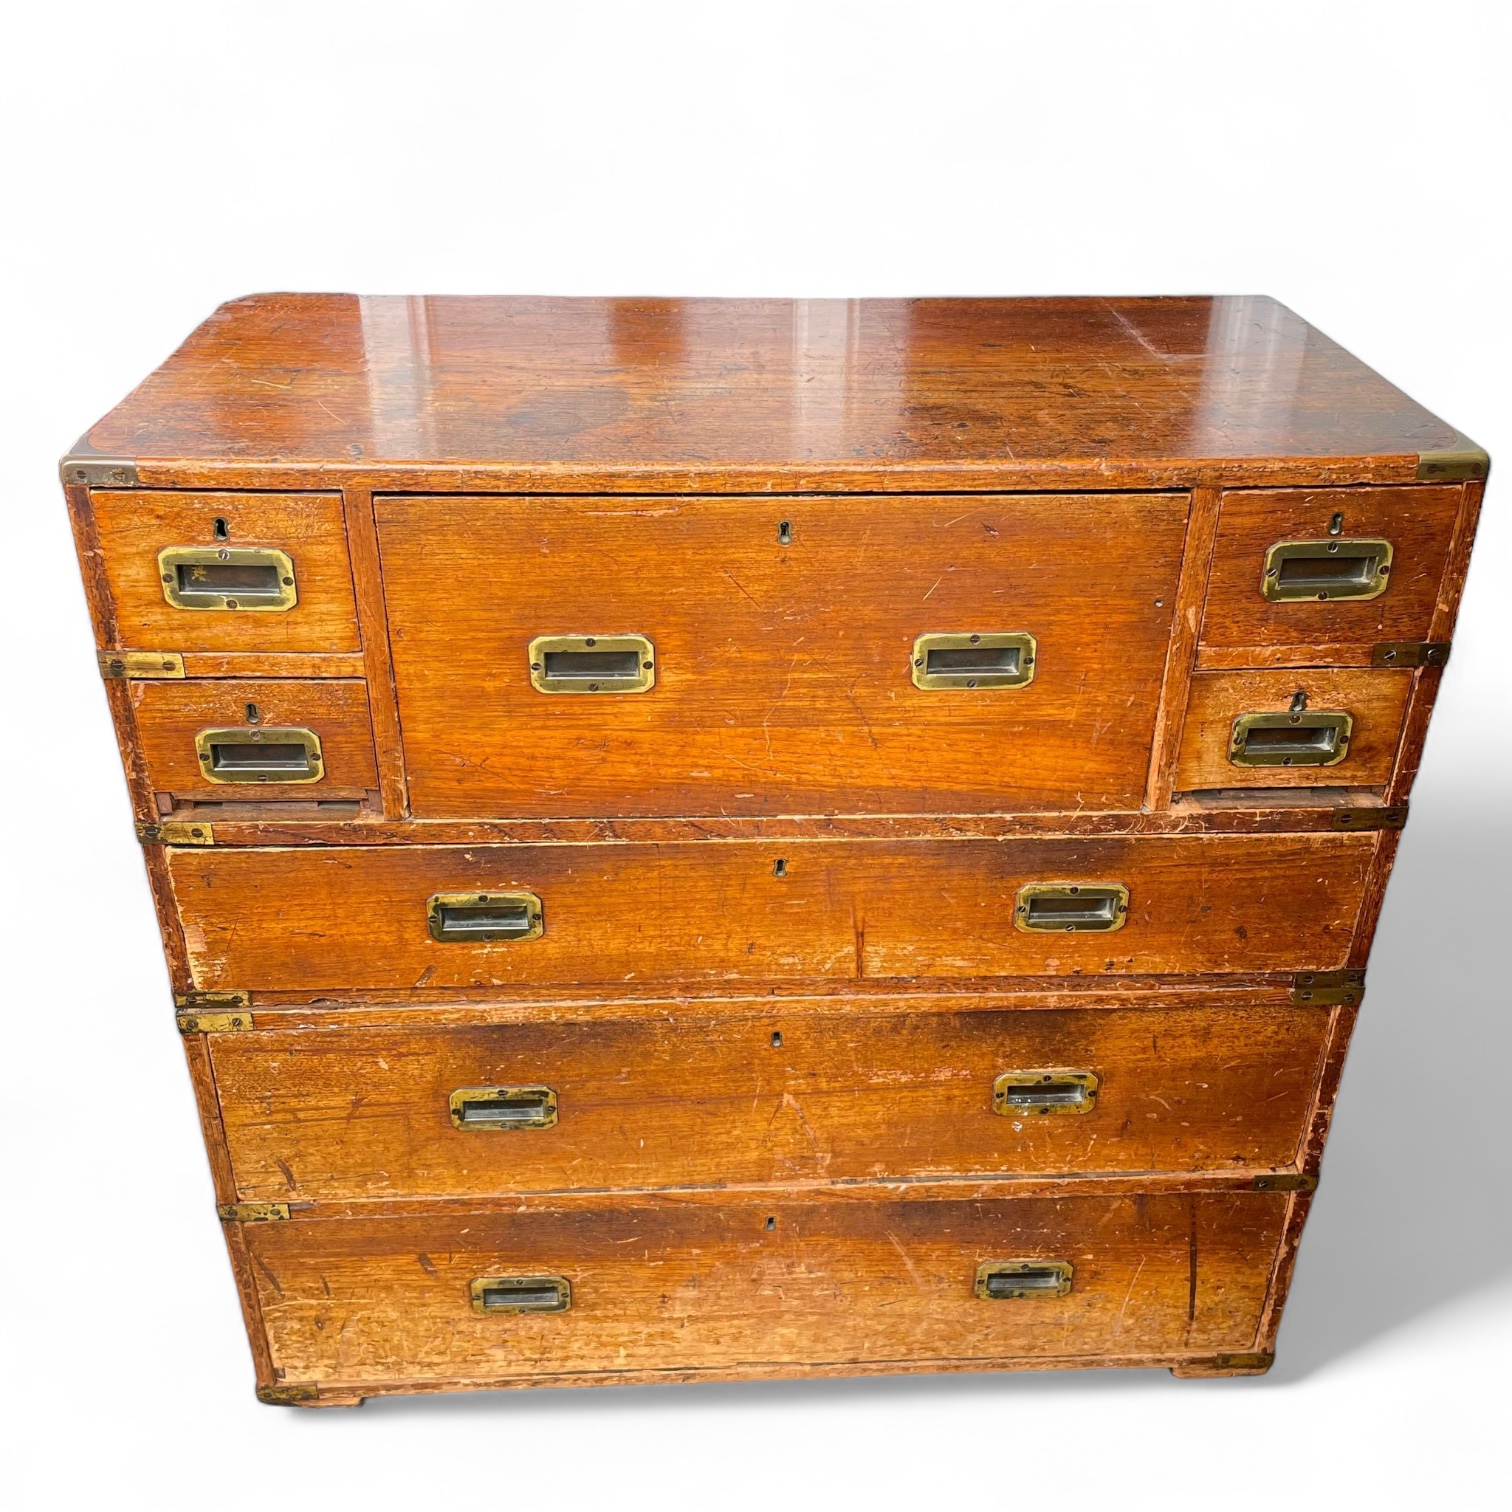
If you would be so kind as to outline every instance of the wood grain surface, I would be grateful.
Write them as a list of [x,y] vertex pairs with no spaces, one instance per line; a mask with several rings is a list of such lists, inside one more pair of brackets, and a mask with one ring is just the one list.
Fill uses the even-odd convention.
[[1458,434],[1283,306],[1265,297],[1123,299],[745,300],[482,298],[266,294],[225,304],[85,439],[88,452],[134,457],[145,481],[220,477],[263,488],[317,475],[356,484],[465,489],[482,484],[581,491],[645,487],[683,491],[951,487],[1155,487],[1208,482],[1411,480],[1421,451],[1454,446]]
[[[352,652],[360,648],[340,496],[329,494],[158,493],[141,490],[93,490],[92,499],[104,567],[115,609],[116,648],[191,652]],[[219,544],[213,534],[216,518],[227,521],[227,547],[271,547],[288,553],[294,564],[299,602],[288,611],[258,612],[183,610],[166,602],[158,570],[158,553],[166,547],[213,547]]]
[[[722,1018],[690,1013],[662,1020],[494,1025],[425,1030],[405,1026],[218,1034],[208,1040],[240,1200],[314,1202],[645,1187],[773,1185],[991,1175],[1184,1172],[1289,1166],[1299,1154],[1331,1017],[1313,1007],[1262,1008],[1217,1004],[1202,1009],[868,1014],[862,1008],[821,1017]],[[543,1129],[457,1129],[449,1116],[449,1097],[457,1089],[545,1085],[557,1094],[557,1124]],[[1100,1080],[1091,1112],[999,1115],[993,1108],[993,1080],[1006,1071],[1089,1070]]]
[[[1364,834],[1073,841],[733,844],[171,850],[169,861],[196,988],[207,990],[284,988],[329,991],[562,983],[626,987],[661,982],[970,978],[1000,975],[1180,973],[1330,969],[1344,964],[1377,837]],[[545,930],[539,939],[511,943],[436,942],[427,931],[426,900],[435,892],[534,890],[544,902]],[[1117,932],[1037,934],[1013,928],[1016,890],[1033,881],[1121,882],[1131,890],[1129,923]]]
[[[1177,789],[1384,786],[1391,778],[1402,733],[1404,716],[1414,676],[1410,670],[1304,669],[1197,673],[1192,679],[1176,778]],[[1241,714],[1288,711],[1297,693],[1304,694],[1308,711],[1340,711],[1352,714],[1354,723],[1347,756],[1335,765],[1323,767],[1238,767],[1228,759],[1233,722]]]
[[[621,1199],[598,1208],[534,1204],[503,1214],[249,1224],[242,1228],[273,1361],[288,1381],[350,1385],[425,1380],[547,1379],[558,1374],[712,1369],[786,1362],[1000,1361],[1035,1356],[1174,1355],[1246,1350],[1255,1338],[1287,1210],[1286,1194],[1195,1194],[910,1202],[772,1199],[686,1204]],[[572,1308],[548,1315],[484,1315],[471,1311],[468,1288],[475,1277],[559,1273],[572,1283]],[[987,1302],[972,1294],[978,1264],[1009,1259],[1068,1260],[1074,1267],[1073,1290],[1063,1298]]]
[[[129,684],[135,717],[153,791],[225,801],[277,801],[359,795],[378,786],[366,685],[359,680],[248,679],[133,681]],[[206,778],[196,752],[195,737],[207,728],[237,728],[248,732],[280,725],[311,729],[321,738],[323,778],[318,782],[299,784],[214,783]],[[256,725],[247,722],[247,705],[254,704],[260,717]]]
[[[376,503],[412,812],[418,817],[715,815],[1138,807],[1143,794],[1187,513],[1185,495],[1054,497],[718,500],[380,498]],[[528,646],[538,635],[645,634],[656,646],[656,686],[644,695],[548,696],[531,687]],[[921,633],[1027,631],[1039,642],[1033,681],[1023,688],[923,691],[912,684],[911,649]]]
[[[1302,489],[1226,492],[1222,505],[1201,635],[1203,651],[1226,648],[1229,667],[1257,664],[1247,648],[1286,648],[1287,661],[1302,665],[1370,665],[1371,648],[1378,642],[1428,640],[1463,493],[1459,484],[1404,488]],[[1375,599],[1271,602],[1261,592],[1265,555],[1271,545],[1284,540],[1328,540],[1333,515],[1342,514],[1341,538],[1386,539],[1394,549],[1388,588]],[[1216,665],[1211,653],[1201,664]]]

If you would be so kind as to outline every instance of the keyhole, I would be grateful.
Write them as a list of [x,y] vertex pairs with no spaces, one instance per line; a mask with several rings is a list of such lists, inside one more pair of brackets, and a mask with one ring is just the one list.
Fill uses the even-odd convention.
[[1293,694],[1290,704],[1290,712],[1295,714],[1306,710],[1308,701],[1306,692],[1299,689]]
[[245,706],[245,714],[246,722],[254,725],[260,723],[261,717],[260,709],[256,703],[252,702],[248,702]]
[[785,859],[780,858],[774,861],[773,872],[774,877],[779,878],[784,878],[787,874],[787,863]]
[[1328,528],[1328,533],[1332,536],[1337,536],[1341,534],[1343,526],[1344,517],[1342,512],[1336,512],[1331,517]]
[[213,522],[213,540],[224,541],[229,539],[229,530],[227,520],[222,517],[216,517]]
[[765,1230],[770,1231],[775,1230],[777,1224],[777,1220],[775,1216],[768,1216],[765,1220]]
[[784,520],[779,523],[778,530],[778,543],[786,546],[792,544],[792,529],[791,522]]
[[781,1048],[783,1044],[783,1037],[781,1031],[774,1031],[771,1035],[770,1041],[772,1048]]

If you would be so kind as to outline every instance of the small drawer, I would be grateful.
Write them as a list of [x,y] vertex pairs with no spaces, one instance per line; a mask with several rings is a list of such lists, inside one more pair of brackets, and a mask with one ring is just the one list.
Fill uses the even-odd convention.
[[151,785],[155,793],[218,802],[361,798],[377,787],[376,761],[366,685],[359,679],[195,679],[130,682],[131,699]]
[[1064,1197],[948,1197],[934,1193],[913,1198],[689,1195],[679,1202],[648,1198],[522,1199],[506,1211],[251,1223],[240,1230],[273,1365],[282,1381],[338,1388],[566,1383],[573,1377],[623,1380],[649,1374],[898,1368],[908,1364],[967,1368],[1040,1360],[1096,1364],[1099,1356],[1156,1363],[1253,1348],[1290,1205],[1286,1193],[1188,1193]]
[[698,1014],[610,1021],[270,1030],[212,1035],[209,1045],[239,1200],[312,1202],[485,1197],[562,1190],[780,1184],[786,1182],[1150,1172],[1188,1173],[1290,1166],[1298,1154],[1325,1045],[1330,1014],[1315,1007],[1216,1004],[1199,1008],[992,1010],[968,999],[963,1011],[874,1014],[857,1002],[841,1013],[709,1018]]
[[1238,788],[1326,786],[1368,787],[1385,785],[1391,778],[1413,676],[1409,670],[1301,669],[1293,671],[1198,672],[1193,677],[1184,726],[1175,786],[1180,791]]
[[[1374,834],[1266,835],[1062,840],[960,840],[944,842],[631,843],[172,849],[168,859],[197,989],[339,993],[504,987],[597,986],[642,994],[654,985],[979,979],[998,976],[1137,975],[1337,969],[1345,964],[1377,839]],[[1106,913],[1060,918],[1045,932],[1014,927],[1025,889],[1049,886],[1128,895],[1122,926],[1109,932]],[[473,928],[435,932],[437,899],[485,898]],[[511,929],[528,897],[529,930]]]
[[1463,491],[1458,486],[1230,491],[1223,496],[1200,639],[1199,666],[1289,665],[1321,662],[1369,666],[1374,645],[1384,642],[1427,641]]
[[122,647],[185,652],[351,652],[360,648],[342,506],[339,496],[314,494],[167,493],[97,490],[91,496],[116,618],[117,638]]

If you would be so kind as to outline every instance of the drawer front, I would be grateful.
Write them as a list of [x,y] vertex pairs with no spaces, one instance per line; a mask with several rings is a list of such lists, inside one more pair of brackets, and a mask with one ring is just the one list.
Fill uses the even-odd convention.
[[406,1028],[386,1027],[221,1034],[209,1041],[239,1200],[318,1201],[481,1196],[585,1189],[747,1185],[936,1177],[1202,1171],[1289,1165],[1296,1159],[1323,1053],[1330,1015],[1316,1007],[1219,1007],[1177,1010],[986,1011],[869,1015],[861,1008],[839,1015]]
[[[900,1201],[636,1202],[443,1216],[248,1224],[243,1231],[274,1366],[289,1383],[520,1382],[570,1375],[928,1361],[964,1363],[1242,1352],[1255,1339],[1289,1201],[1277,1194],[1184,1194],[1169,1196]],[[978,1270],[1007,1262],[1069,1267],[1070,1290],[1010,1299],[977,1296]],[[559,1311],[486,1313],[473,1308],[473,1283],[534,1280],[536,1294],[564,1280]]]
[[[91,496],[122,647],[185,652],[346,652],[360,649],[341,498],[331,494],[162,493],[96,490]],[[296,599],[291,607],[277,607],[278,594]],[[226,598],[237,604],[235,610],[218,606]]]
[[[411,803],[417,818],[458,817],[997,811],[1065,807],[1137,808],[1143,795],[1188,509],[1187,495],[779,499],[385,498],[376,502]],[[620,637],[643,636],[653,651],[588,697],[541,687],[551,669],[530,650],[542,637]],[[915,646],[926,634],[962,637],[966,645]],[[975,657],[1000,670],[975,677],[958,671]],[[992,639],[1031,636],[1005,648]]]
[[[1273,662],[1370,664],[1372,647],[1379,642],[1428,640],[1462,492],[1459,487],[1409,487],[1227,492],[1223,498],[1201,634],[1202,650],[1237,650],[1237,665],[1263,660],[1243,653],[1268,647]],[[1267,557],[1274,547],[1301,541],[1324,555],[1275,561],[1271,592],[1306,594],[1278,600],[1266,597]],[[1392,548],[1383,590],[1379,579],[1369,582],[1371,560],[1381,564],[1380,542]]]
[[[1011,975],[1284,971],[1337,968],[1345,963],[1376,835],[1171,837],[1104,840],[628,844],[171,850],[169,864],[196,987],[206,990],[322,991],[586,984],[632,991],[647,983],[886,978],[952,979]],[[1040,884],[1129,891],[1124,926],[1107,932],[1032,932],[1016,927],[1022,890]],[[490,915],[513,897],[528,898],[538,934],[524,939],[436,939],[433,899],[487,898]]]
[[155,791],[224,802],[357,797],[377,787],[376,758],[365,682],[355,679],[209,679],[178,681],[133,681],[129,687],[150,783]]
[[1282,670],[1198,673],[1192,678],[1176,778],[1177,790],[1230,788],[1385,785],[1392,775],[1413,677],[1410,671],[1346,669]]

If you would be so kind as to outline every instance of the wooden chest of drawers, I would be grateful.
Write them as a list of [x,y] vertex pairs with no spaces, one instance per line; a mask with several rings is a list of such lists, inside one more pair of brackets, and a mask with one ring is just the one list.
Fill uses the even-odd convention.
[[1163,1365],[1185,1375],[1258,1373],[1268,1366],[1392,859],[1451,635],[1488,465],[1484,453],[1269,299],[776,302],[277,296],[227,304],[62,462],[62,477],[263,1401],[347,1405],[374,1393],[545,1384],[1084,1365]]

